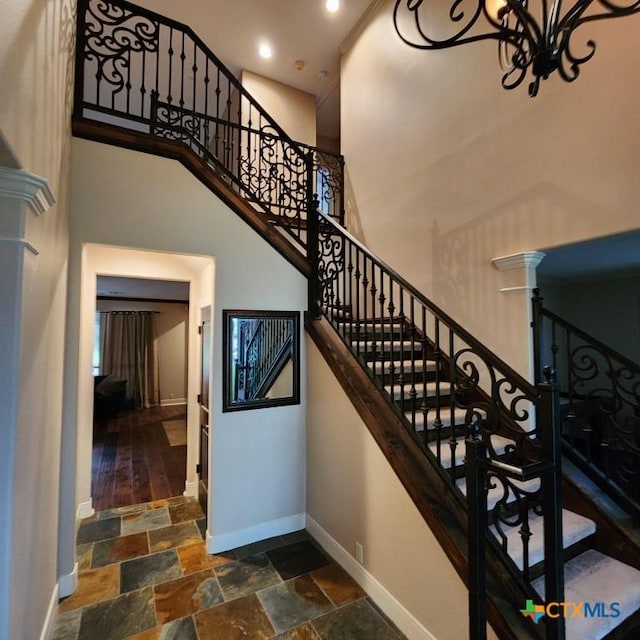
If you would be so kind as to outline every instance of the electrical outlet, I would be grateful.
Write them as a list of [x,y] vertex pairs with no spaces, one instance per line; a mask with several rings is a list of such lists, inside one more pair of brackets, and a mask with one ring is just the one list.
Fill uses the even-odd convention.
[[364,562],[364,549],[362,544],[358,542],[356,542],[355,547],[355,554],[356,560],[361,564],[365,563]]

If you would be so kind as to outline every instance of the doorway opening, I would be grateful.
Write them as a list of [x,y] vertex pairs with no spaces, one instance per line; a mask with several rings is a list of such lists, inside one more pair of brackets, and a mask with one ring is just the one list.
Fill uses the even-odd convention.
[[[198,394],[201,363],[199,328],[202,305],[213,306],[215,265],[212,257],[100,245],[88,243],[83,246],[80,300],[78,403],[78,468],[77,473],[78,517],[85,518],[100,510],[113,508],[181,495],[197,498],[199,481],[199,435]],[[147,331],[147,321],[158,326],[155,344],[159,358],[156,382],[140,382],[130,368],[116,368],[118,357],[103,355],[104,332],[110,324],[122,335]],[[128,315],[134,317],[133,328],[125,327]],[[146,354],[137,358],[147,364]]]
[[94,395],[91,491],[94,509],[105,510],[182,495],[185,489],[187,457],[187,390],[189,306],[189,282],[98,275],[93,355]]

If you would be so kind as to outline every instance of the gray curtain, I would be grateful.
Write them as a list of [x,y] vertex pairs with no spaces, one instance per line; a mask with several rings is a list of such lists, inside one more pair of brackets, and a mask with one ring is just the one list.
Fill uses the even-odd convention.
[[159,369],[157,353],[157,312],[147,311],[113,311],[100,313],[100,373],[112,375],[117,378],[127,381],[127,404],[133,408],[147,408],[160,405],[159,378]]

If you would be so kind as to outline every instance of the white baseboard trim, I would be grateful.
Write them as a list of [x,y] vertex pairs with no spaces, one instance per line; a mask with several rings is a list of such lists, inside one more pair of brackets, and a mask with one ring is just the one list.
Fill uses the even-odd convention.
[[171,398],[169,399],[161,399],[160,404],[162,407],[178,405],[187,405],[187,398]]
[[294,532],[305,528],[306,514],[302,513],[294,515],[227,533],[210,535],[209,531],[207,531],[207,551],[211,554],[218,553],[270,538],[276,536]]
[[76,591],[78,582],[78,573],[79,567],[77,561],[71,573],[60,576],[58,582],[58,597],[63,598],[72,594]]
[[186,481],[185,486],[185,490],[183,495],[187,497],[193,497],[198,498],[199,492],[199,480],[197,479],[193,481]]
[[436,640],[435,636],[428,631],[392,594],[327,532],[311,517],[307,514],[306,521],[306,529],[311,535],[333,558],[367,593],[376,604],[385,614],[405,635],[410,640]]
[[50,640],[52,639],[57,620],[57,608],[59,595],[57,583],[54,587],[48,608],[47,613],[40,636],[40,640]]
[[92,505],[92,498],[87,501],[79,504],[77,508],[76,519],[77,522],[82,519],[84,519],[92,516],[96,513]]

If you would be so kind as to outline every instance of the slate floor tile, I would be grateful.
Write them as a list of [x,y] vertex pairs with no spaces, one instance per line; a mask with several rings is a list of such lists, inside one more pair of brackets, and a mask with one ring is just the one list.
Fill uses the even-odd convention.
[[78,609],[58,616],[55,629],[51,640],[76,640],[78,636],[80,626],[82,609]]
[[76,541],[78,545],[89,543],[116,537],[121,535],[121,523],[120,518],[112,518],[104,520],[98,520],[87,522],[82,522],[79,527]]
[[320,615],[334,609],[333,605],[327,598],[322,591],[308,574],[276,586],[263,590],[257,595],[277,632],[283,632]]
[[93,568],[107,565],[115,562],[119,562],[149,554],[149,547],[147,533],[141,532],[95,543],[93,547],[92,564]]
[[305,623],[286,632],[275,637],[273,640],[321,640],[320,638],[313,628],[312,623]]
[[93,543],[83,544],[77,545],[76,550],[76,559],[78,563],[78,569],[83,570],[91,568],[93,551]]
[[154,586],[154,595],[157,619],[159,623],[166,623],[212,607],[223,602],[222,592],[212,569],[195,574],[193,574]]
[[226,600],[231,600],[282,582],[264,554],[259,554],[215,568],[215,572]]
[[283,540],[279,535],[265,540],[253,543],[234,549],[233,552],[238,559],[242,559],[251,556],[264,553],[268,551],[276,549],[283,546]]
[[173,621],[166,624],[127,638],[127,640],[198,640],[195,623],[192,617],[187,617],[182,619]]
[[98,517],[100,520],[109,519],[116,517],[122,517],[122,516],[134,513],[138,513],[146,510],[146,506],[145,503],[142,503],[133,505],[104,510],[98,513]]
[[158,509],[147,510],[142,512],[129,514],[122,517],[122,535],[126,535],[154,529],[170,525],[170,520],[167,507],[157,508]]
[[78,640],[123,640],[130,636],[156,626],[152,590],[148,588],[142,590],[124,594],[116,598],[85,608],[82,612],[81,622]]
[[159,528],[148,531],[150,548],[151,552],[156,552],[197,543],[201,542],[201,535],[194,521],[190,521]]
[[312,621],[312,625],[322,640],[380,640],[398,640],[399,636],[387,624],[365,598],[356,602],[333,611]]
[[218,567],[229,563],[236,560],[232,553],[212,554],[207,554],[205,541],[201,541],[196,544],[192,544],[182,547],[176,549],[184,575],[194,573],[207,569]]
[[267,616],[254,593],[199,613],[194,616],[198,633],[199,640],[267,640],[273,637],[275,632]]
[[339,565],[334,564],[330,564],[312,572],[311,576],[332,602],[338,607],[351,603],[366,596],[366,594],[360,587]]
[[299,542],[267,552],[267,556],[282,579],[287,580],[307,573],[326,565],[331,561],[309,540],[304,540]]
[[63,613],[105,600],[115,598],[120,592],[120,569],[118,565],[109,565],[109,566],[79,571],[78,578],[78,585],[75,593],[61,601],[59,605],[59,612]]
[[204,517],[204,514],[200,505],[195,498],[187,502],[175,504],[170,504],[168,508],[171,522],[172,524],[176,524],[192,520],[197,520]]
[[182,573],[177,555],[174,549],[126,561],[120,564],[121,576],[121,592],[125,593],[178,578]]

